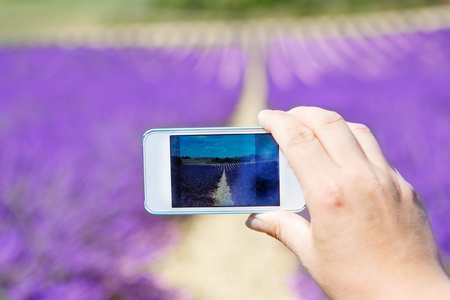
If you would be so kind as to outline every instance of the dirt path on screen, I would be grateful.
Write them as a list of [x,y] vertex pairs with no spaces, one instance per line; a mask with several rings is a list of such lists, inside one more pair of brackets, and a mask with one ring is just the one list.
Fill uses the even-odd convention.
[[227,183],[227,179],[226,175],[225,170],[224,170],[218,185],[218,187],[214,193],[213,192],[213,197],[215,201],[215,205],[218,206],[231,206],[233,205],[232,196],[230,190],[231,190]]

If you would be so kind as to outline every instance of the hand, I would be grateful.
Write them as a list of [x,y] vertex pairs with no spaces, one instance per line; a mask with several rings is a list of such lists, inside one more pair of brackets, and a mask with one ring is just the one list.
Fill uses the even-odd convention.
[[288,112],[263,110],[259,115],[260,124],[271,133],[281,148],[303,188],[307,206],[311,216],[311,222],[292,212],[274,212],[251,215],[246,223],[249,228],[266,233],[282,242],[295,254],[328,296],[333,299],[450,299],[450,283],[441,265],[438,250],[426,214],[418,197],[411,186],[388,164],[377,142],[368,128],[360,124],[347,123],[338,113],[312,107],[298,107]]

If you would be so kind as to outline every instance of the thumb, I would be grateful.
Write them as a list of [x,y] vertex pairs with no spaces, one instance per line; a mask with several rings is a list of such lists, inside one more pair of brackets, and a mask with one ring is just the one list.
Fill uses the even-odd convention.
[[252,214],[245,223],[247,227],[256,231],[263,232],[275,238],[281,242],[297,255],[301,260],[308,247],[311,243],[311,234],[310,223],[301,216],[291,212],[281,211],[272,212],[259,214]]

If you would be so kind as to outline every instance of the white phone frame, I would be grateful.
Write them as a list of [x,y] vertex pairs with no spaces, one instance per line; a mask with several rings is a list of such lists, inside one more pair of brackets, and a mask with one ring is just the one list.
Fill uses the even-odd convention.
[[216,214],[239,213],[256,213],[280,210],[297,212],[302,210],[305,206],[305,202],[302,189],[293,171],[290,167],[284,154],[279,149],[279,166],[280,206],[250,206],[228,207],[215,206],[213,207],[172,207],[171,169],[170,158],[170,135],[191,135],[244,134],[262,134],[269,133],[260,127],[209,127],[207,128],[167,128],[153,129],[146,132],[143,136],[144,183],[144,188],[145,196],[144,205],[147,211],[153,214]]

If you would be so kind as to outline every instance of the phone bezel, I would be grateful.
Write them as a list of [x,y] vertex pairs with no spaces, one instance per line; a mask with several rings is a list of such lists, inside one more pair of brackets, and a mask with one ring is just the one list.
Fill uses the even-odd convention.
[[[162,128],[152,129],[146,132],[143,136],[144,181],[144,190],[145,196],[144,205],[147,211],[153,214],[206,214],[255,213],[281,210],[299,212],[305,207],[305,202],[300,184],[294,174],[280,148],[279,151],[280,201],[280,206],[255,206],[233,207],[190,207],[176,208],[172,207],[172,201],[170,153],[170,135],[193,135],[262,134],[269,133],[260,127],[210,127],[206,128]],[[159,170],[156,172],[151,170]]]

